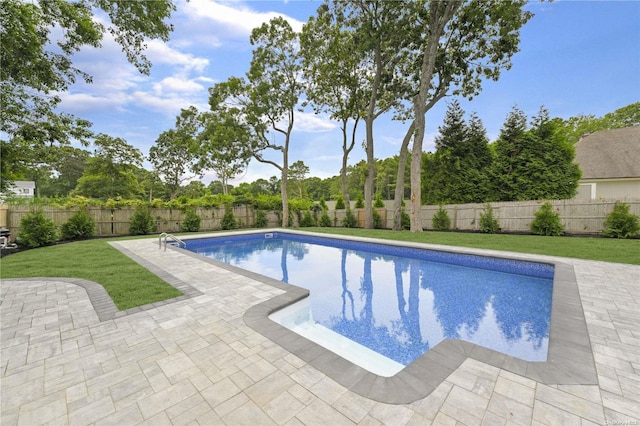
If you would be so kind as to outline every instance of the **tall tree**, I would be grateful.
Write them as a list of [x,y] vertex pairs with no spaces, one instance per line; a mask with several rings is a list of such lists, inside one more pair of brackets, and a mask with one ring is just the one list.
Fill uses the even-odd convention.
[[290,177],[293,182],[297,186],[299,198],[302,199],[304,198],[304,185],[306,177],[309,173],[310,170],[308,166],[305,165],[303,161],[299,160],[290,165],[289,172]]
[[133,169],[142,165],[143,156],[141,152],[121,138],[116,138],[103,134],[99,134],[94,142],[96,149],[93,157],[88,160],[87,167],[79,181],[74,193],[88,197],[105,199],[119,196],[123,198],[134,198],[142,192]]
[[343,27],[344,18],[326,4],[319,7],[317,17],[312,16],[304,27],[301,36],[301,44],[305,77],[307,81],[306,96],[316,112],[327,112],[332,119],[339,121],[342,134],[342,166],[340,172],[342,197],[348,202],[347,174],[348,158],[355,145],[357,128],[367,101],[366,71],[358,51],[357,36]]
[[555,199],[567,199],[573,197],[576,193],[581,173],[578,165],[573,163],[575,152],[573,146],[562,138],[558,121],[549,119],[548,113],[543,107],[538,116],[534,117],[531,129],[526,130],[526,118],[521,111],[515,110],[509,115],[496,144],[496,157],[492,167],[492,177],[496,185],[495,198],[500,201]]
[[523,111],[514,106],[512,110],[507,116],[500,133],[499,137],[494,146],[496,157],[493,163],[490,171],[493,190],[490,198],[496,201],[511,201],[516,199],[516,185],[519,155],[524,149],[523,144],[525,141],[524,135],[527,130],[527,118]]
[[[281,172],[280,190],[283,208],[282,227],[288,226],[288,207],[287,184],[289,165],[289,150],[295,115],[303,90],[301,61],[299,51],[299,38],[285,19],[278,17],[252,31],[250,41],[255,47],[246,83],[242,78],[232,77],[226,82],[215,85],[210,91],[209,103],[214,112],[223,111],[235,120],[236,124],[246,126],[247,132],[246,148],[257,161],[274,166]],[[265,153],[274,151],[281,155],[281,163],[267,158]],[[285,140],[279,145],[275,140],[276,134]]]
[[[175,8],[171,0],[136,2],[124,0],[89,0],[79,1],[53,0],[34,2],[26,2],[19,0],[3,0],[0,10],[0,113],[0,131],[7,134],[12,143],[33,154],[33,158],[56,161],[53,157],[56,147],[70,144],[70,140],[77,140],[88,145],[91,134],[88,130],[91,123],[55,110],[61,99],[55,93],[64,92],[79,77],[90,83],[92,77],[73,66],[72,55],[85,46],[98,47],[106,31],[110,32],[121,46],[129,61],[145,74],[149,73],[150,63],[143,53],[146,38],[156,38],[167,41],[172,26],[166,22]],[[108,17],[106,24],[94,18],[94,11],[102,9]],[[46,157],[39,151],[48,150]]]
[[439,134],[435,140],[437,150],[435,154],[430,160],[430,169],[425,171],[426,180],[425,201],[430,204],[448,203],[457,204],[461,203],[484,202],[487,194],[486,189],[487,184],[486,169],[491,162],[491,156],[488,146],[488,141],[484,127],[477,115],[472,114],[469,124],[464,119],[464,112],[456,100],[449,104],[443,124],[439,129]]
[[169,192],[169,198],[174,199],[182,183],[188,181],[198,175],[193,171],[197,159],[196,136],[201,130],[199,119],[199,112],[192,106],[186,109],[181,109],[181,113],[176,119],[175,129],[171,129],[161,133],[156,142],[149,150],[149,160],[153,165],[155,170],[162,178]]
[[422,232],[420,216],[421,198],[422,152],[425,129],[425,113],[454,86],[453,94],[470,97],[480,92],[482,80],[486,78],[498,79],[502,70],[511,67],[510,57],[518,51],[520,29],[533,15],[523,10],[526,1],[479,0],[461,1],[449,1],[411,2],[406,6],[412,8],[414,15],[415,30],[412,34],[416,41],[414,52],[417,65],[414,76],[419,83],[412,101],[415,124],[415,133],[412,150],[411,169],[411,231]]
[[223,194],[229,194],[228,182],[243,172],[246,168],[250,158],[250,154],[245,145],[249,137],[245,126],[237,122],[232,115],[227,114],[223,111],[207,112],[200,115],[203,126],[202,132],[198,135],[195,149],[198,160],[195,170],[199,171],[210,170],[214,171],[222,184]]
[[52,165],[55,173],[41,183],[37,188],[40,196],[46,197],[63,196],[67,196],[77,185],[77,181],[83,174],[86,167],[87,161],[90,157],[91,153],[87,150],[70,147],[61,147],[59,154],[59,158],[57,162]]
[[[353,0],[349,1],[329,1],[319,14],[322,19],[326,16],[330,22],[324,35],[328,40],[323,43],[337,46],[336,50],[331,51],[331,55],[350,55],[341,59],[345,65],[347,75],[353,75],[348,85],[358,82],[360,93],[355,93],[355,97],[361,105],[359,115],[364,120],[366,138],[364,144],[367,167],[364,186],[365,216],[365,228],[373,228],[373,213],[372,204],[375,185],[376,161],[374,154],[374,122],[380,116],[391,111],[402,114],[404,110],[401,100],[406,97],[404,90],[409,87],[403,68],[400,64],[408,57],[405,52],[407,47],[407,28],[410,21],[405,1],[372,1]],[[346,46],[346,50],[338,51],[340,46]],[[333,71],[333,64],[328,67]],[[341,66],[339,60],[336,65]],[[329,59],[332,64],[335,60]]]

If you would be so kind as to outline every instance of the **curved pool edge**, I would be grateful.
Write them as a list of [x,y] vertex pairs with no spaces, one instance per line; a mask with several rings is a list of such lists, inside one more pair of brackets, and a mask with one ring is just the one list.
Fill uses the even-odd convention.
[[[311,365],[324,374],[361,396],[384,403],[397,404],[407,404],[426,397],[468,358],[476,360],[547,385],[598,385],[598,380],[592,350],[573,266],[557,261],[536,259],[525,254],[514,256],[491,253],[478,249],[459,248],[358,237],[347,237],[292,230],[272,229],[210,234],[210,237],[274,232],[313,236],[409,247],[551,264],[555,266],[553,286],[551,319],[547,362],[529,362],[480,346],[465,341],[448,339],[441,342],[394,376],[386,377],[376,375],[269,319],[270,314],[309,296],[308,290],[183,250],[175,247],[171,248],[217,266],[281,289],[284,293],[248,309],[243,316],[245,324]],[[207,237],[201,234],[184,240]]]

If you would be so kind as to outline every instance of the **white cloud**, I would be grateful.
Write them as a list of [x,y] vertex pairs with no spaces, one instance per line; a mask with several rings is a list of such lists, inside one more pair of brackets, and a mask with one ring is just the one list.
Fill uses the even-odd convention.
[[[177,116],[181,108],[186,108],[195,103],[192,100],[180,97],[165,97],[159,96],[143,91],[136,91],[131,94],[131,102],[139,106],[170,116]],[[198,107],[202,107],[202,105],[195,105]]]
[[192,0],[185,4],[185,13],[192,18],[203,18],[211,20],[224,27],[224,35],[247,37],[253,29],[276,17],[283,17],[289,22],[294,31],[300,32],[304,23],[284,14],[273,12],[259,12],[242,5],[233,4],[233,6],[210,0]]
[[336,122],[332,121],[325,117],[311,113],[301,112],[303,113],[298,112],[295,116],[294,120],[294,130],[309,133],[320,133],[329,132],[339,127]]
[[95,95],[87,93],[78,93],[65,92],[57,94],[62,99],[61,106],[65,112],[74,113],[82,117],[82,113],[88,110],[95,111],[93,112],[110,110],[114,108],[121,108],[127,101],[126,96],[121,93],[117,93],[113,95],[108,96]]
[[170,94],[192,94],[200,92],[204,93],[205,89],[204,87],[193,80],[180,78],[181,77],[167,77],[158,82],[153,85],[154,90],[157,95]]
[[148,58],[155,64],[168,64],[174,66],[180,66],[186,71],[202,72],[209,65],[209,59],[197,57],[189,53],[183,53],[158,40],[152,40],[148,42],[148,46],[145,52]]

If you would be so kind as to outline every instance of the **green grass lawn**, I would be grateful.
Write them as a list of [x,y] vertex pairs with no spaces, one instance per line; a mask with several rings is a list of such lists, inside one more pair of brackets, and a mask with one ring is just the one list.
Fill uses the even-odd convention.
[[640,265],[640,240],[585,237],[551,237],[528,235],[465,233],[428,231],[420,233],[412,233],[408,231],[370,230],[347,228],[301,228],[313,232],[395,240],[402,241],[468,247],[547,255]]
[[[0,278],[39,277],[67,277],[88,279],[103,285],[119,309],[123,310],[179,296],[180,292],[108,244],[118,239],[97,239],[40,248],[17,253],[0,260]],[[374,230],[333,228],[301,228],[301,229],[320,233],[345,235],[445,245],[501,250],[640,265],[640,240],[626,240],[578,237],[547,237],[526,235],[487,234],[444,232],[425,232],[416,234],[405,231]]]
[[0,260],[0,275],[1,279],[25,277],[65,277],[86,279],[102,284],[118,308],[123,310],[180,296],[182,293],[108,244],[111,240],[96,239],[39,248],[10,255]]

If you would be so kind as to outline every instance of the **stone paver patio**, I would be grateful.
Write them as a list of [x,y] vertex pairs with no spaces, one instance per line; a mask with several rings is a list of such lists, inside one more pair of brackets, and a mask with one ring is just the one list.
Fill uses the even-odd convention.
[[[118,241],[117,247],[185,292],[183,298],[119,313],[98,285],[84,281],[53,278],[2,281],[1,301],[1,425],[73,424],[226,425],[326,425],[531,424],[566,425],[640,424],[640,266],[567,259],[555,259],[574,267],[597,374],[597,385],[548,385],[469,357],[427,396],[409,404],[386,404],[360,396],[246,325],[243,317],[250,308],[282,294],[283,290],[174,250],[160,251],[156,240]],[[526,255],[528,259],[555,260],[549,257]]]

